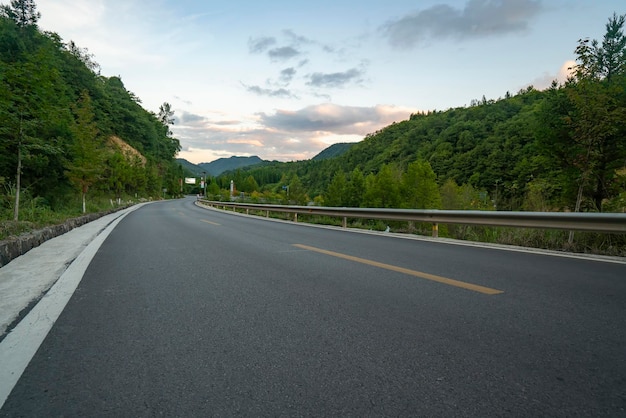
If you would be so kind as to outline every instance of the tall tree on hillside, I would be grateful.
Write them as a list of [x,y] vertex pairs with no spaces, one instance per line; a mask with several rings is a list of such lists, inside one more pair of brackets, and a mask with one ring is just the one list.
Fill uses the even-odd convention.
[[[20,197],[23,186],[23,172],[26,164],[32,164],[37,160],[44,160],[59,154],[60,150],[47,131],[53,124],[52,120],[57,116],[59,105],[62,101],[59,89],[64,84],[51,64],[54,58],[50,49],[43,47],[32,54],[26,55],[19,60],[3,67],[0,73],[0,93],[2,97],[0,111],[0,144],[3,150],[2,166],[13,166],[15,171],[14,221],[19,220]],[[31,178],[31,184],[35,181]]]
[[89,189],[100,177],[102,169],[102,147],[99,141],[98,134],[98,130],[94,121],[94,116],[92,108],[91,100],[86,90],[82,95],[75,109],[76,115],[76,121],[74,125],[71,129],[74,138],[74,142],[71,148],[71,157],[66,173],[69,180],[81,191],[82,207],[82,212],[86,213],[86,195]]
[[171,106],[172,105],[167,102],[165,102],[160,106],[159,111],[158,118],[160,122],[164,125],[168,126],[174,124],[174,112],[171,107]]
[[85,65],[88,69],[94,73],[99,75],[101,68],[99,64],[94,60],[94,54],[89,52],[88,48],[82,48],[77,45],[74,41],[71,41],[64,46],[68,52]]
[[560,168],[565,174],[565,178],[575,178],[577,184],[575,210],[579,211],[586,197],[596,210],[602,210],[602,201],[616,194],[615,185],[619,169],[623,169],[626,156],[626,145],[624,139],[626,133],[626,38],[623,33],[626,15],[618,16],[614,14],[606,26],[606,33],[601,44],[597,40],[581,39],[576,50],[577,64],[573,69],[573,76],[562,89],[553,84],[549,92],[549,97],[539,115],[540,126],[538,135],[539,143],[548,154],[558,157]]
[[41,15],[36,9],[36,5],[34,0],[12,0],[10,5],[0,5],[0,15],[13,20],[21,29],[29,26],[36,26],[39,19],[40,19]]
[[606,25],[606,31],[601,46],[595,39],[590,46],[588,40],[581,40],[576,50],[579,64],[575,68],[576,85],[569,92],[569,97],[574,106],[573,116],[571,124],[574,129],[573,139],[584,156],[581,160],[581,176],[577,200],[576,211],[579,209],[584,190],[588,181],[591,196],[598,210],[602,210],[602,201],[611,195],[611,186],[616,176],[616,170],[625,166],[626,146],[623,139],[626,132],[626,96],[623,92],[626,88],[626,37],[624,33],[625,15],[617,16],[615,13]]

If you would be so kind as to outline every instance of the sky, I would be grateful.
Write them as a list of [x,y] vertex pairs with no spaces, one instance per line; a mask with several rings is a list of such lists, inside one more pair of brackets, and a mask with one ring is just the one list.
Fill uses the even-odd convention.
[[543,90],[554,80],[564,81],[575,59],[574,51],[580,38],[602,39],[608,19],[614,14],[626,14],[626,3],[622,0],[321,0],[314,1],[275,0],[36,0],[40,30],[55,32],[66,42],[73,41],[80,47],[88,49],[105,77],[119,76],[128,90],[140,98],[143,108],[156,113],[164,102],[170,103],[175,113],[174,135],[183,147],[178,156],[196,164],[234,156],[258,156],[265,160],[292,161],[309,159],[336,142],[356,142],[392,123],[408,119],[412,113],[468,106],[474,100],[500,98],[531,86]]

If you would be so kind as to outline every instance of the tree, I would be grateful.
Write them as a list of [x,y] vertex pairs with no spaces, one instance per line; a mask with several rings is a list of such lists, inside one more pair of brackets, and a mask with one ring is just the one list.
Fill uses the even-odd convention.
[[168,102],[164,102],[159,109],[159,113],[157,117],[160,122],[167,128],[167,136],[171,136],[173,134],[169,128],[170,125],[174,125],[175,120],[174,117],[174,112],[171,107],[171,106]]
[[8,18],[12,20],[21,28],[30,27],[28,26],[36,27],[37,23],[41,16],[41,15],[36,9],[36,5],[34,0],[12,0],[10,5],[0,5],[0,15]]
[[371,174],[366,177],[366,189],[364,197],[364,204],[368,207],[393,208],[398,208],[401,199],[399,187],[401,175],[389,165],[385,164],[376,175]]
[[619,168],[623,169],[626,156],[626,145],[623,139],[626,133],[626,38],[623,31],[626,17],[613,14],[606,26],[606,32],[602,44],[595,40],[581,39],[576,49],[577,60],[573,76],[562,89],[553,85],[539,115],[538,143],[548,156],[555,156],[565,181],[574,179],[577,191],[570,201],[575,201],[575,211],[580,211],[585,201],[589,202],[588,209],[602,210],[603,200],[619,193],[615,186]]
[[66,46],[68,52],[74,56],[78,60],[87,68],[94,73],[99,74],[101,68],[99,64],[94,60],[94,54],[89,52],[88,48],[80,48],[74,41],[70,41]]
[[102,169],[102,147],[98,140],[98,130],[94,121],[94,117],[92,107],[91,100],[87,92],[83,92],[79,101],[75,107],[76,117],[76,121],[71,129],[74,139],[71,149],[72,153],[72,158],[68,164],[66,174],[68,178],[81,192],[82,208],[82,212],[86,213],[86,195],[90,187],[99,179]]
[[240,191],[247,193],[252,193],[256,191],[258,191],[259,187],[256,181],[252,175],[248,175],[243,181],[239,187]]
[[345,205],[344,201],[344,197],[346,192],[346,178],[344,172],[340,170],[335,173],[331,182],[328,187],[324,200],[326,206],[336,207],[340,207]]
[[4,155],[0,164],[2,168],[13,166],[15,175],[14,221],[19,220],[20,195],[23,188],[24,167],[37,158],[41,161],[59,154],[60,150],[54,139],[49,137],[51,128],[56,125],[61,117],[59,109],[63,106],[62,89],[64,85],[53,65],[54,59],[53,51],[49,48],[41,47],[35,53],[19,55],[18,60],[0,68],[0,77],[2,81],[0,89],[3,98],[0,102],[0,141]]
[[408,165],[407,169],[402,178],[401,190],[405,204],[408,208],[423,209],[436,209],[441,207],[441,197],[436,180],[436,176],[429,163],[425,161],[416,161]]
[[347,185],[346,190],[346,200],[345,205],[351,207],[360,207],[363,199],[363,195],[365,191],[365,178],[361,170],[357,166],[350,175],[350,179]]
[[289,194],[288,199],[298,205],[306,205],[308,202],[308,197],[301,181],[297,174],[294,173],[291,178],[288,187],[288,192]]
[[581,174],[576,209],[579,210],[585,188],[589,181],[590,193],[597,209],[602,210],[602,200],[610,195],[609,186],[616,176],[616,170],[624,166],[626,155],[626,147],[623,140],[626,129],[626,99],[624,92],[626,85],[626,38],[623,31],[626,15],[618,16],[615,13],[606,25],[606,32],[601,46],[595,39],[590,45],[588,39],[581,40],[576,50],[578,64],[574,70],[574,78],[576,82],[568,91],[568,96],[573,106],[573,110],[570,125],[573,131],[572,138],[578,151],[578,164]]

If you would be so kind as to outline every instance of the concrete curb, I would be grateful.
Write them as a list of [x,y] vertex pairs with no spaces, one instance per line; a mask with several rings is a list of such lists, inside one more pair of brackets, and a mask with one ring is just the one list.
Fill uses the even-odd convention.
[[130,206],[125,206],[108,211],[88,214],[75,218],[68,219],[63,224],[49,226],[42,229],[38,230],[15,237],[11,237],[4,240],[0,241],[0,268],[16,258],[39,246],[49,240],[64,234],[75,228],[79,227],[109,214],[128,208]]

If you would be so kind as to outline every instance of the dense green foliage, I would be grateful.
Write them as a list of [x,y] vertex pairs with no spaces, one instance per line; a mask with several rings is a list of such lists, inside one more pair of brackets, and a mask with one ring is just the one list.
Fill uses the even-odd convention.
[[[55,211],[71,207],[81,210],[81,199],[88,195],[95,199],[123,199],[128,197],[161,198],[165,188],[174,194],[179,188],[178,180],[182,175],[182,170],[173,159],[181,147],[169,130],[171,115],[157,115],[145,110],[137,97],[127,90],[119,77],[105,77],[99,74],[99,68],[86,49],[79,48],[73,42],[65,43],[54,33],[42,33],[37,26],[39,15],[32,0],[16,0],[0,7],[0,191],[0,213],[2,219],[8,219],[11,212],[17,221],[20,214],[20,200],[39,207]],[[161,111],[169,111],[169,107],[162,107]]]
[[[624,35],[624,17],[614,15],[609,21],[603,43],[582,39],[576,49],[577,61],[572,77],[562,85],[555,84],[544,92],[530,87],[496,100],[475,101],[468,107],[414,114],[408,120],[393,124],[367,137],[336,157],[314,161],[275,163],[245,169],[223,176],[238,183],[251,175],[259,186],[258,192],[263,195],[284,194],[281,190],[296,177],[311,200],[331,206],[366,206],[452,209],[545,210],[626,211],[626,39]],[[218,178],[218,185],[227,182]]]
[[339,156],[346,152],[354,143],[336,143],[327,148],[323,150],[318,154],[311,159],[315,161],[327,159]]

